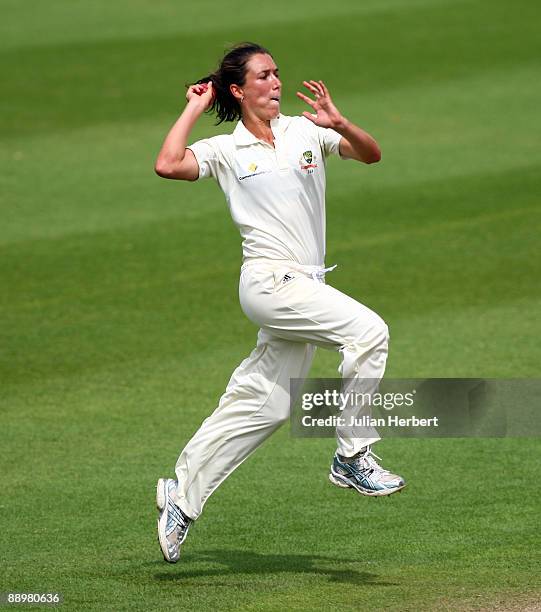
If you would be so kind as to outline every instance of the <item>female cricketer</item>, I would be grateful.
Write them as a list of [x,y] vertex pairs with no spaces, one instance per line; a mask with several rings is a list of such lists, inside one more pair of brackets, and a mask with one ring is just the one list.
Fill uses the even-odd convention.
[[[388,348],[388,327],[376,313],[325,283],[325,187],[325,159],[331,154],[369,164],[380,161],[380,148],[371,136],[339,113],[323,81],[304,81],[305,92],[296,95],[312,109],[301,116],[280,115],[282,87],[277,66],[270,52],[259,44],[243,43],[226,52],[217,70],[188,88],[186,107],[165,138],[154,169],[163,178],[192,181],[212,177],[219,183],[242,238],[243,259],[239,285],[240,304],[246,316],[259,327],[256,349],[236,368],[214,412],[204,422],[182,451],[176,465],[176,479],[160,478],[157,485],[158,535],[165,561],[176,563],[191,523],[198,518],[207,499],[223,480],[290,416],[289,388],[291,378],[306,378],[317,346],[340,352],[344,392],[374,393],[384,372]],[[389,495],[405,487],[404,479],[380,467],[370,446],[380,439],[375,430],[365,430],[362,436],[351,436],[351,432],[337,431],[337,448],[331,464],[329,480],[340,488],[352,488],[366,496]],[[233,132],[187,144],[194,124],[205,111],[214,112],[220,122],[238,121]]]

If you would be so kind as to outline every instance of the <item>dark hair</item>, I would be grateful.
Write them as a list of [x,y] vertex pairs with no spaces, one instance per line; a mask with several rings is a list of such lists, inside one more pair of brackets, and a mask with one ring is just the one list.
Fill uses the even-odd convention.
[[198,80],[195,84],[206,83],[211,80],[215,91],[215,98],[207,112],[216,114],[218,120],[216,124],[234,121],[241,119],[241,110],[239,102],[232,94],[230,90],[230,85],[235,84],[241,86],[245,85],[246,66],[251,56],[261,53],[271,55],[267,49],[255,43],[244,42],[234,46],[226,52],[217,69],[214,73]]

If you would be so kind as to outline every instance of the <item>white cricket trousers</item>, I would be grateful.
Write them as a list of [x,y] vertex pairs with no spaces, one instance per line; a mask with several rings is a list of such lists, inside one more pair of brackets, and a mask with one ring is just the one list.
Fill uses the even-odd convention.
[[[208,497],[261,443],[289,418],[290,404],[290,378],[306,378],[317,346],[338,351],[341,355],[340,374],[345,379],[343,392],[374,393],[384,372],[388,349],[388,327],[378,315],[353,299],[323,282],[324,270],[320,267],[301,265],[286,261],[250,260],[242,266],[239,287],[240,304],[245,314],[260,327],[256,348],[234,371],[216,410],[204,421],[182,452],[176,464],[178,484],[175,501],[187,516],[197,519]],[[363,428],[364,437],[346,438],[337,433],[337,452],[349,458],[366,446],[380,439],[375,429]]]

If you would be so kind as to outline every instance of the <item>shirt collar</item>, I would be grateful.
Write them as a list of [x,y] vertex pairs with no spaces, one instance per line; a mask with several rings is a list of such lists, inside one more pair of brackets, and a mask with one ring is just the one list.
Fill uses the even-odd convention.
[[[261,141],[253,135],[244,125],[240,120],[236,126],[233,135],[236,146],[244,146],[254,144]],[[270,122],[273,133],[276,137],[278,131],[282,132],[289,122],[289,118],[280,114]]]

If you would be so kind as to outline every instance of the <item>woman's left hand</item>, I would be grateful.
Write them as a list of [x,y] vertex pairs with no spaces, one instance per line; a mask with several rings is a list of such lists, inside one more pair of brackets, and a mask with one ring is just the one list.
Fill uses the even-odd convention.
[[303,82],[304,86],[315,96],[315,101],[300,92],[296,94],[299,98],[308,104],[315,111],[315,115],[306,111],[301,114],[318,126],[326,128],[338,128],[345,120],[332,101],[328,90],[323,81],[317,81],[311,80]]

